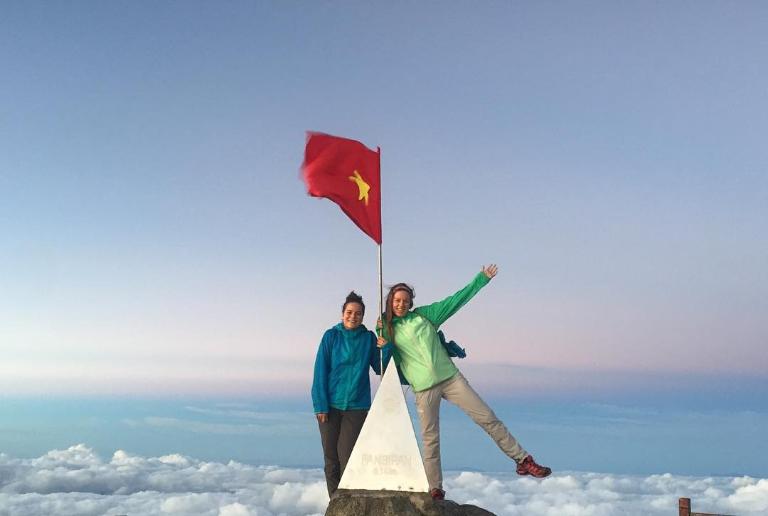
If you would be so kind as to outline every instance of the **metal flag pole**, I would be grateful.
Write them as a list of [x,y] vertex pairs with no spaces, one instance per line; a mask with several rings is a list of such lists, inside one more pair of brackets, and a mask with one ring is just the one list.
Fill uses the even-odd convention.
[[[377,321],[382,317],[383,309],[383,284],[382,261],[382,244],[378,243],[378,272],[379,294],[378,316]],[[377,152],[379,160],[379,196],[380,224],[381,222],[381,187],[382,183],[381,176],[381,154],[380,147],[377,147]],[[383,350],[379,347],[380,355],[380,364],[381,378],[383,379],[384,370],[383,361]],[[379,336],[383,335],[383,320],[382,322],[382,329],[377,332]]]
[[[378,270],[379,292],[379,305],[377,325],[378,327],[378,321],[381,317],[383,312],[382,308],[383,306],[383,292],[382,269],[382,247],[380,243],[378,246]],[[379,347],[380,355],[380,364],[381,378],[383,378],[384,369],[383,364],[383,349]],[[382,322],[382,328],[378,332],[379,335],[383,335],[383,320]]]

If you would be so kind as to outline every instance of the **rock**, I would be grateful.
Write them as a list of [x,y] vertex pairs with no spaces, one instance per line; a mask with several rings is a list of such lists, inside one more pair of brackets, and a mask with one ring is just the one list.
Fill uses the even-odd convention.
[[331,499],[325,516],[361,516],[365,515],[378,516],[495,516],[494,514],[474,505],[461,505],[449,500],[439,501],[433,501],[429,494],[399,491],[384,491],[350,490],[339,489]]

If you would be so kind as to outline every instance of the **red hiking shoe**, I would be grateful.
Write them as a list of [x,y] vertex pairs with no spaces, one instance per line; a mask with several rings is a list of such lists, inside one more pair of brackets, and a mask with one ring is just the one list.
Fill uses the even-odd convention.
[[548,476],[552,473],[551,468],[537,464],[532,456],[528,455],[524,460],[518,463],[516,471],[520,475],[530,475],[537,478],[543,478]]
[[446,492],[441,489],[437,488],[434,488],[430,490],[430,494],[433,500],[444,500],[445,498],[445,493]]

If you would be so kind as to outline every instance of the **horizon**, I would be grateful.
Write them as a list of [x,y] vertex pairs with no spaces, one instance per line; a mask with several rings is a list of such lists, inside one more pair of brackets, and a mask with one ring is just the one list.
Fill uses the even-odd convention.
[[[80,442],[107,456],[118,450],[141,455],[163,455],[172,453],[221,462],[232,460],[253,465],[268,464],[284,467],[321,467],[322,458],[311,402],[304,397],[274,398],[201,398],[196,396],[155,398],[109,396],[100,398],[38,397],[15,398],[4,396],[0,405],[0,420],[13,421],[0,432],[0,451],[19,458],[35,458],[52,449],[65,449]],[[669,397],[664,405],[656,402],[654,397],[629,399],[561,398],[520,399],[487,396],[488,403],[537,457],[544,457],[557,470],[643,475],[664,473],[699,476],[749,476],[768,479],[768,470],[762,458],[768,451],[762,435],[768,426],[768,408],[765,399],[748,400],[742,405],[692,402],[692,393],[679,398]],[[442,405],[444,468],[455,471],[513,471],[513,465],[475,425],[452,404]],[[412,394],[407,392],[406,399],[416,429]],[[716,448],[720,453],[701,453]]]

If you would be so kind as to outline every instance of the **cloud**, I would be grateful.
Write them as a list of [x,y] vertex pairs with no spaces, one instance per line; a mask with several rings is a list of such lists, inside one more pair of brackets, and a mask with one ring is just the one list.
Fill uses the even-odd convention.
[[[93,516],[125,514],[140,514],[148,516],[186,515],[213,516],[295,516],[324,514],[328,501],[323,474],[319,469],[301,469],[249,465],[231,461],[227,463],[208,462],[177,454],[154,457],[142,457],[118,450],[106,461],[85,445],[79,444],[64,450],[53,450],[38,458],[18,459],[0,453],[0,516],[20,514],[35,516],[58,514]],[[678,497],[692,497],[695,510],[744,516],[764,514],[768,511],[768,480],[748,477],[692,477],[659,474],[648,477],[564,471],[541,481],[505,473],[447,472],[445,485],[450,499],[475,504],[501,515],[588,516],[649,515],[667,516],[676,512]]]
[[768,479],[762,479],[755,483],[744,482],[744,479],[734,479],[732,485],[736,486],[736,491],[728,497],[729,502],[735,507],[741,507],[743,511],[764,511],[768,510]]
[[159,428],[168,428],[185,432],[205,434],[236,435],[257,435],[270,436],[279,433],[294,433],[298,431],[302,431],[307,427],[306,422],[294,421],[281,422],[276,418],[265,423],[226,423],[208,422],[179,418],[155,416],[150,416],[138,419],[124,418],[123,423],[129,426],[136,427],[143,426]]
[[234,404],[219,404],[214,408],[208,408],[192,406],[186,406],[185,410],[195,413],[212,416],[242,419],[254,419],[262,421],[276,421],[280,422],[289,421],[295,421],[297,418],[314,417],[314,413],[309,411],[301,412],[271,412],[259,411],[243,408],[247,406],[243,404],[236,405]]
[[304,431],[307,427],[307,421],[314,421],[314,414],[310,412],[269,412],[230,408],[221,406],[217,408],[203,408],[192,406],[185,406],[185,410],[196,416],[206,416],[212,418],[226,418],[228,422],[204,421],[193,419],[158,416],[149,416],[138,419],[128,418],[122,420],[124,424],[134,427],[144,426],[148,427],[165,428],[186,432],[205,434],[234,435],[269,435],[293,433]]
[[768,480],[760,480],[747,477],[685,477],[668,474],[652,475],[647,477],[590,473],[561,473],[540,481],[503,474],[463,473],[448,478],[445,486],[451,497],[480,505],[499,514],[512,515],[528,514],[585,516],[640,515],[662,515],[675,514],[679,497],[692,497],[694,510],[744,515],[764,514],[768,507]]

